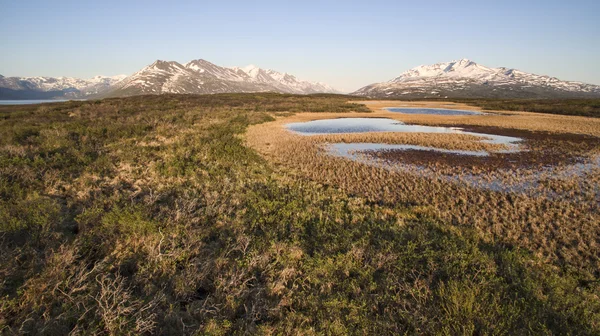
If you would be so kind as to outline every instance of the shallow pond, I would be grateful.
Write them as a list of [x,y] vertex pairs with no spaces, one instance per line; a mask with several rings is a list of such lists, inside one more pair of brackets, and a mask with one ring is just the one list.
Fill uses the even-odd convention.
[[337,119],[330,119],[316,120],[307,122],[291,123],[286,125],[288,129],[297,133],[304,135],[322,135],[327,134],[350,133],[385,132],[418,133],[437,133],[464,134],[476,136],[482,138],[481,142],[493,144],[502,144],[510,148],[502,152],[517,152],[520,150],[517,143],[521,141],[521,138],[465,131],[461,128],[453,127],[439,127],[419,125],[408,125],[396,120],[385,118],[339,118]]
[[353,159],[356,152],[369,151],[398,150],[408,150],[431,151],[459,155],[480,156],[487,156],[490,154],[485,151],[451,150],[433,147],[414,145],[392,144],[368,143],[336,143],[331,145],[327,148],[329,153],[336,156],[340,156]]
[[[439,148],[413,145],[399,144],[365,143],[335,143],[326,145],[326,152],[330,155],[347,158],[365,164],[395,171],[400,171],[434,179],[439,179],[449,182],[465,184],[475,188],[504,192],[525,192],[534,196],[544,196],[554,198],[567,197],[559,192],[548,190],[539,181],[546,179],[562,179],[579,178],[585,180],[585,176],[600,167],[600,156],[581,163],[559,168],[548,167],[535,171],[520,171],[518,181],[513,180],[516,172],[511,170],[501,170],[490,175],[475,175],[466,172],[458,175],[442,175],[426,167],[398,162],[393,163],[367,154],[374,151],[401,150],[432,151],[457,155],[482,156],[490,155],[487,151],[450,150]],[[305,136],[344,133],[389,132],[431,133],[467,134],[480,137],[482,142],[505,145],[509,148],[498,153],[512,153],[521,151],[519,144],[521,138],[490,134],[465,131],[461,128],[453,127],[438,127],[419,125],[408,125],[396,120],[385,118],[339,118],[287,124],[289,130]],[[600,191],[595,188],[594,193],[600,197]]]
[[388,108],[384,108],[388,111],[397,113],[410,114],[418,114],[439,115],[483,115],[484,113],[476,111],[462,110],[449,109],[429,108],[401,108],[392,107]]
[[[499,192],[524,193],[530,196],[541,196],[554,199],[568,198],[572,201],[576,200],[573,195],[568,194],[568,190],[555,190],[545,187],[541,180],[576,180],[580,187],[585,187],[586,176],[600,168],[600,156],[588,159],[581,163],[574,164],[561,167],[545,167],[540,170],[525,171],[501,170],[488,175],[481,174],[462,173],[458,175],[444,175],[423,166],[398,162],[391,163],[385,160],[366,154],[370,151],[387,150],[425,150],[462,155],[485,156],[489,154],[484,151],[480,152],[474,151],[457,151],[419,146],[375,144],[367,143],[336,143],[327,145],[326,150],[329,155],[346,158],[360,163],[393,171],[411,174],[432,179],[437,179],[448,182],[467,185],[474,188]],[[600,187],[588,186],[596,197],[600,199]],[[514,179],[515,174],[520,178]]]

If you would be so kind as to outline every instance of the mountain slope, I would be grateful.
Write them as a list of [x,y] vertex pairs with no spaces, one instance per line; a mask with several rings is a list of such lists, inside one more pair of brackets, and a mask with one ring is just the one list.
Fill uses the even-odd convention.
[[356,91],[353,95],[377,98],[482,98],[561,98],[590,97],[600,96],[600,86],[576,82],[562,81],[554,77],[532,74],[513,69],[503,68],[492,68],[481,65],[467,59],[421,66],[414,68],[387,82],[371,84]]
[[99,76],[87,80],[65,77],[54,78],[50,77],[5,77],[0,75],[0,99],[76,99],[114,97],[148,94],[176,93],[187,94],[200,94],[246,92],[265,92],[269,91],[285,93],[305,94],[318,93],[338,93],[335,89],[322,83],[316,83],[299,80],[295,76],[267,69],[262,69],[255,66],[249,66],[244,68],[219,66],[202,59],[198,59],[183,65],[177,62],[159,60],[129,76],[124,75],[111,77]]
[[232,68],[237,73],[243,75],[244,74],[248,76],[251,82],[266,84],[274,87],[281,91],[289,93],[298,93],[302,94],[317,93],[334,93],[337,91],[324,83],[301,81],[294,76],[286,73],[282,73],[268,69],[262,69],[254,65],[250,65],[243,68]]
[[127,76],[123,75],[109,77],[107,76],[96,76],[88,80],[68,77],[60,77],[56,78],[50,77],[5,77],[0,74],[0,99],[49,99],[68,98],[75,99],[84,98],[104,92]]
[[298,80],[295,76],[251,66],[245,68],[233,67],[229,68],[219,66],[199,58],[184,65],[176,62],[159,60],[119,82],[104,95],[108,97],[147,94],[177,93],[186,94],[203,94],[237,92],[264,92],[269,91],[302,94],[336,92],[333,88],[321,83],[314,83]]

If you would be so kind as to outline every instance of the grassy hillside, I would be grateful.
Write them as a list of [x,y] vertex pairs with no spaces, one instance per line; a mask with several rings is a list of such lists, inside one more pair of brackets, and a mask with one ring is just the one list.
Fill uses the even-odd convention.
[[273,120],[274,115],[304,111],[321,112],[369,111],[363,106],[347,102],[347,97],[331,95],[300,96],[271,94],[227,94],[206,96],[162,95],[32,106],[0,107],[0,332],[4,334],[210,334],[451,334],[600,334],[600,291],[596,280],[583,277],[577,269],[566,264],[562,269],[546,263],[529,251],[482,237],[470,227],[442,220],[426,208],[406,202],[386,203],[343,191],[335,184],[319,183],[269,162],[245,145],[242,138],[248,126]]

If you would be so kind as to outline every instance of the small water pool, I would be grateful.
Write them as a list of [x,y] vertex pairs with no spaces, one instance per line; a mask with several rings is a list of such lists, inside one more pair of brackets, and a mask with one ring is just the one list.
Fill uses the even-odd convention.
[[285,125],[288,129],[302,135],[320,135],[346,133],[388,132],[415,133],[435,133],[458,134],[464,134],[476,136],[482,138],[481,142],[493,144],[502,144],[509,148],[502,152],[519,152],[518,142],[522,141],[521,138],[474,132],[468,132],[456,127],[439,127],[419,125],[407,125],[400,121],[387,118],[339,118],[337,119],[329,119],[317,120],[306,122],[292,123]]
[[[458,155],[484,157],[491,154],[485,151],[452,150],[441,148],[402,144],[366,143],[331,143],[325,145],[326,154],[345,158],[368,165],[434,179],[439,179],[449,182],[465,184],[475,188],[504,192],[526,192],[535,196],[564,197],[551,190],[547,190],[539,181],[543,179],[582,177],[598,168],[600,164],[600,156],[582,163],[561,168],[547,167],[539,171],[532,171],[519,178],[516,183],[513,179],[515,172],[511,170],[500,170],[489,176],[484,174],[479,175],[466,172],[456,175],[441,175],[436,171],[424,166],[398,162],[391,162],[373,155],[368,152],[387,151],[430,151]],[[306,136],[346,133],[391,132],[466,134],[481,137],[481,142],[506,145],[506,150],[496,151],[496,153],[513,153],[523,151],[519,144],[523,139],[515,137],[465,131],[464,129],[455,127],[437,127],[421,125],[407,125],[402,122],[387,118],[339,118],[287,124],[286,127],[291,131]],[[600,196],[600,190],[596,190],[596,194]]]
[[335,156],[339,156],[347,158],[354,159],[357,152],[372,151],[399,150],[405,151],[409,150],[426,151],[431,151],[450,154],[482,157],[490,155],[487,151],[452,150],[440,148],[415,145],[393,144],[369,143],[336,143],[328,146],[328,153]]
[[449,109],[429,108],[407,108],[392,107],[388,108],[384,108],[388,111],[397,113],[410,114],[417,114],[438,115],[483,115],[484,113],[476,111],[462,110]]

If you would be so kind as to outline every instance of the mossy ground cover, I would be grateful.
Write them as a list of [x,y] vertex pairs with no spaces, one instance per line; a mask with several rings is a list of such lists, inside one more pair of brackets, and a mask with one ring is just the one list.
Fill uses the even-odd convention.
[[600,303],[597,284],[572,267],[559,268],[520,246],[483,238],[473,227],[458,225],[424,206],[407,201],[385,202],[337,183],[329,183],[273,161],[267,161],[243,140],[248,128],[294,112],[368,112],[366,108],[339,96],[300,96],[265,94],[201,96],[170,95],[0,108],[0,332],[7,334],[214,334],[589,334],[600,333]]

